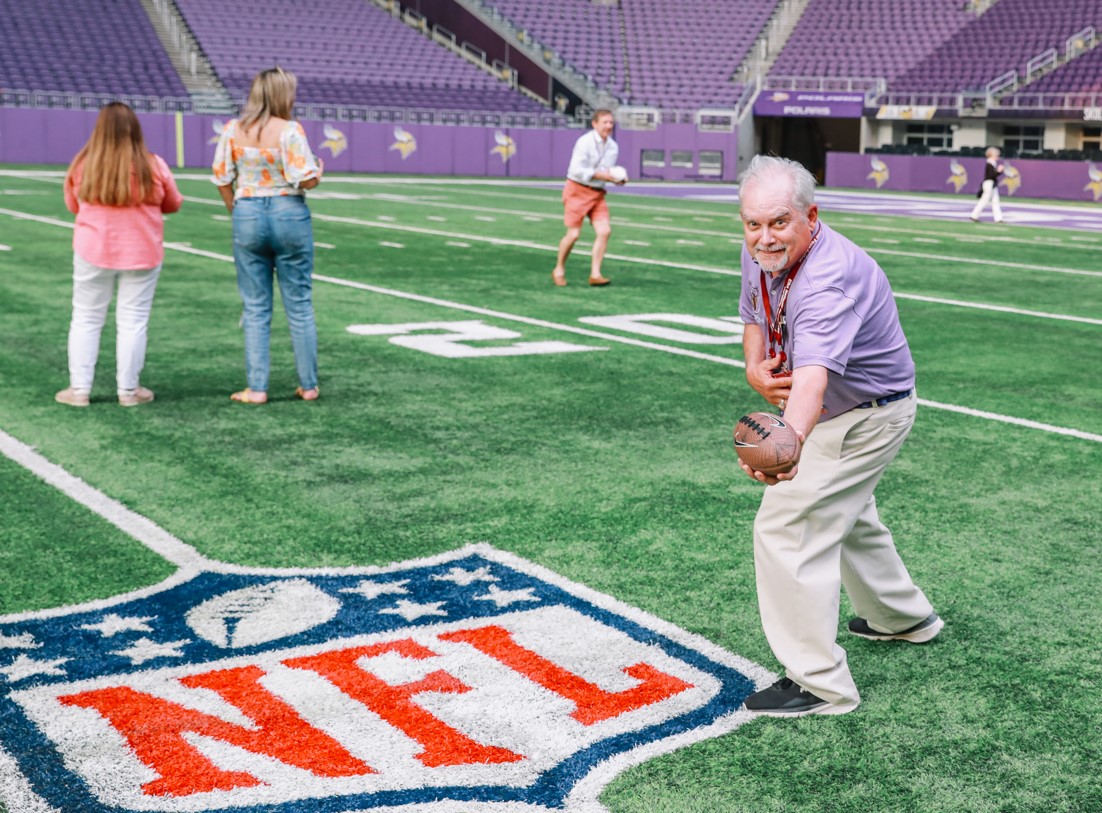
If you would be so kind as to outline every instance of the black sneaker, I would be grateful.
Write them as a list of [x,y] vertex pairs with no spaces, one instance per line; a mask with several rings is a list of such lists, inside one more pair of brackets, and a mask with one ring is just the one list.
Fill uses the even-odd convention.
[[902,640],[914,643],[923,643],[931,640],[937,636],[945,624],[935,611],[922,621],[904,630],[894,633],[883,633],[871,628],[865,618],[855,618],[849,621],[848,628],[850,633],[867,639],[880,641],[889,640]]
[[747,697],[744,703],[746,709],[764,716],[795,717],[815,714],[828,715],[844,714],[857,708],[857,704],[845,705],[832,704],[811,693],[788,678],[783,678],[767,688],[756,692]]

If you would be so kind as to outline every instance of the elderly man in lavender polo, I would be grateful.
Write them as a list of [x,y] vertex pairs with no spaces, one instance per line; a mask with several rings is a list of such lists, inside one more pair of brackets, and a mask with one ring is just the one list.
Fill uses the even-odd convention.
[[744,234],[740,315],[745,324],[744,345],[747,381],[768,403],[776,405],[802,440],[795,469],[773,477],[740,465],[750,477],[767,485],[754,524],[754,554],[760,614],[766,638],[784,670],[784,678],[746,698],[746,709],[773,717],[847,713],[859,706],[860,696],[837,640],[841,587],[846,589],[858,617],[849,621],[848,632],[870,640],[924,643],[934,638],[944,625],[920,588],[914,584],[877,512],[874,490],[911,429],[916,412],[915,369],[888,280],[876,262],[863,250],[818,219],[814,177],[799,164],[783,158],[756,156],[740,179],[739,191]]
[[607,286],[610,281],[602,275],[601,268],[611,231],[609,210],[605,198],[605,184],[610,182],[619,185],[626,183],[626,177],[614,175],[612,171],[617,165],[618,145],[611,136],[614,125],[614,115],[607,109],[597,109],[592,116],[592,129],[577,139],[572,154],[563,191],[564,221],[567,230],[558,247],[557,261],[552,273],[553,284],[561,287],[566,285],[565,263],[580,236],[584,218],[589,217],[595,232],[595,238],[591,254],[591,270],[589,281],[590,286]]

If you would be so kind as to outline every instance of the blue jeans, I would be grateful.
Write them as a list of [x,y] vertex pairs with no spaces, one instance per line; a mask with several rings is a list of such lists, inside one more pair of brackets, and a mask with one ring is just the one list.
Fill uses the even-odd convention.
[[317,337],[312,299],[313,244],[311,216],[304,198],[299,195],[239,199],[234,203],[233,220],[234,253],[238,286],[242,301],[247,385],[252,391],[267,392],[270,362],[270,330],[273,307],[273,274],[277,277],[285,313],[289,324],[299,383],[305,390],[317,387]]

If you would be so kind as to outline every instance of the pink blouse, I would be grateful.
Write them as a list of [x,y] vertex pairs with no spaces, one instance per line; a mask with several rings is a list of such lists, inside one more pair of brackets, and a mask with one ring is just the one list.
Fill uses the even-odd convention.
[[64,197],[67,208],[77,216],[73,240],[73,251],[87,262],[99,267],[115,270],[148,270],[160,265],[164,258],[163,235],[163,214],[180,210],[183,198],[165,161],[157,155],[152,155],[153,190],[149,201],[134,206],[110,206],[78,200],[77,195],[83,173],[83,161],[65,179]]

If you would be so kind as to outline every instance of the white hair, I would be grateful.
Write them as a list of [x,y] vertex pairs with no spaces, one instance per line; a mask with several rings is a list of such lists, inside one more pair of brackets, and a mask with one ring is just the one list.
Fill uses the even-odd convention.
[[788,177],[791,181],[792,201],[796,208],[805,213],[809,211],[814,202],[816,181],[813,175],[799,163],[783,157],[761,155],[755,155],[747,168],[738,178],[739,183],[744,185],[750,182],[779,175]]

